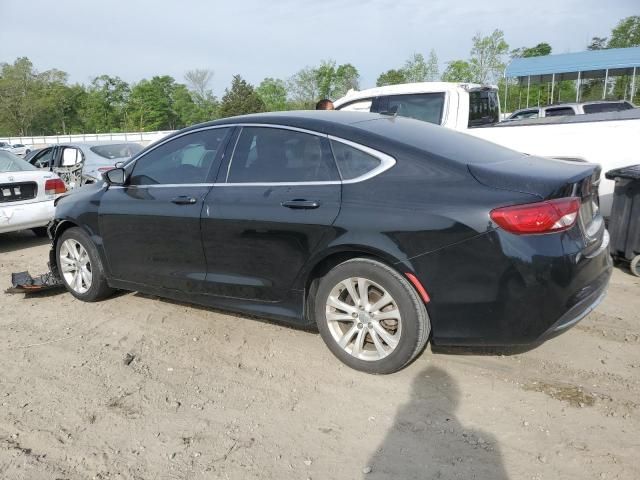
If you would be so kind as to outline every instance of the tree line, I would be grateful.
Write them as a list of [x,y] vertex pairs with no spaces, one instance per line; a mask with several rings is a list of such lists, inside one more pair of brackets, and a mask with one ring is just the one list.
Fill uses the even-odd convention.
[[[360,74],[353,64],[339,64],[334,60],[323,60],[318,65],[305,67],[287,79],[265,78],[255,87],[236,74],[222,97],[217,99],[210,87],[213,71],[196,68],[185,73],[183,83],[168,75],[155,76],[130,84],[116,76],[102,75],[94,77],[89,84],[70,83],[67,72],[55,69],[39,72],[27,57],[19,57],[12,63],[0,63],[0,136],[20,136],[56,134],[170,130],[213,119],[249,113],[313,108],[316,101],[322,98],[336,99],[360,87]],[[426,57],[421,53],[415,53],[402,64],[380,74],[376,82],[377,86],[427,81],[468,82],[499,85],[502,92],[506,86],[502,75],[508,59],[548,55],[552,53],[552,46],[543,41],[533,46],[510,49],[501,30],[497,29],[488,35],[475,34],[468,58],[448,61],[441,74],[436,50],[431,49]],[[621,20],[607,37],[593,37],[587,48],[591,50],[640,46],[640,16],[632,16]],[[575,99],[575,81],[562,81],[557,83],[552,99],[548,85],[529,89],[529,104],[544,104]],[[510,83],[508,111],[524,106],[527,100],[527,86]],[[593,79],[585,82],[581,90],[583,100],[600,98],[604,80]],[[619,98],[625,97],[630,89],[630,79],[622,76],[607,86],[610,95]]]

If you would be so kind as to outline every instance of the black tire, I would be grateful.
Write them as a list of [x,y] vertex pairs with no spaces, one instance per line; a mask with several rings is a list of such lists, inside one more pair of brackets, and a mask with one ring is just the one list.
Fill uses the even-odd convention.
[[[430,320],[423,302],[410,282],[392,268],[376,260],[365,258],[355,258],[338,265],[317,281],[311,291],[314,295],[312,306],[319,332],[332,353],[345,364],[354,369],[373,374],[390,374],[402,369],[412,361],[424,350],[430,334]],[[331,332],[327,318],[327,301],[333,289],[347,278],[364,278],[376,283],[390,294],[400,312],[402,328],[397,345],[388,355],[380,359],[368,360],[357,358],[340,346]],[[365,333],[364,337],[367,347],[373,349],[372,338]]]
[[[56,261],[60,277],[67,290],[75,297],[80,300],[87,302],[95,302],[107,298],[115,292],[108,284],[104,272],[104,268],[102,262],[95,246],[87,234],[81,229],[77,227],[73,227],[63,232],[56,242]],[[70,239],[75,240],[85,249],[88,254],[91,268],[91,284],[86,292],[80,293],[70,286],[63,274],[60,255],[60,250],[63,243]]]
[[43,238],[48,237],[47,228],[48,227],[39,227],[31,229],[34,234],[38,237],[39,237]]
[[640,255],[636,255],[632,260],[630,264],[630,270],[633,275],[640,277]]

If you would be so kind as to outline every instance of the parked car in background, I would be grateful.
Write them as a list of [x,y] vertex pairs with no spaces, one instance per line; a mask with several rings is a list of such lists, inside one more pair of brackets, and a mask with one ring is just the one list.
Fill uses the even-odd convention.
[[57,203],[50,263],[71,294],[82,301],[95,301],[111,295],[115,289],[126,289],[268,317],[304,326],[316,325],[330,350],[348,366],[371,373],[391,373],[405,366],[421,352],[429,338],[438,345],[508,345],[533,343],[557,334],[576,323],[602,300],[612,271],[606,229],[597,208],[597,165],[531,157],[464,134],[410,119],[355,112],[311,111],[234,117],[184,129],[146,149],[122,166],[105,173],[105,185],[87,186]]
[[6,151],[10,150],[11,146],[9,143],[2,141],[0,141],[0,150],[2,150]]
[[103,173],[115,167],[117,163],[128,159],[142,150],[142,146],[134,142],[85,142],[79,143],[58,144],[41,149],[28,157],[28,161],[34,166],[51,170],[61,177],[69,190],[83,185],[101,181]]
[[517,110],[507,117],[505,121],[516,120],[531,118],[541,118],[555,116],[568,116],[629,110],[637,107],[628,101],[592,101],[594,102],[570,103],[559,104],[541,107],[533,107]]
[[[515,120],[500,122],[500,106],[497,87],[465,83],[426,82],[379,87],[361,91],[349,91],[346,96],[334,102],[336,110],[347,111],[370,111],[414,118],[463,132],[527,154],[574,161],[599,163],[604,171],[638,163],[636,139],[640,136],[640,109],[547,118]],[[613,196],[614,182],[602,176],[600,186],[600,207],[605,217],[609,217]]]
[[66,191],[65,185],[59,177],[52,172],[40,170],[31,165],[27,162],[9,152],[0,150],[0,233],[31,229],[39,236],[47,236],[46,226],[52,219],[54,215],[54,200]]
[[31,147],[23,144],[13,144],[11,147],[10,152],[20,157],[24,157],[31,152]]

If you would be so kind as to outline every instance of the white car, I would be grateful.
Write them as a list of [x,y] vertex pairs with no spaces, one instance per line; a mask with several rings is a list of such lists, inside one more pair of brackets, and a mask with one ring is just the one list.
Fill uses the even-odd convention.
[[46,226],[53,217],[55,212],[54,201],[57,197],[66,192],[66,187],[60,178],[52,172],[38,169],[22,159],[7,151],[0,150],[0,234],[14,231],[32,229],[37,236],[47,236]]
[[14,154],[18,156],[23,157],[30,153],[32,149],[30,146],[22,144],[13,144],[10,149],[9,151]]

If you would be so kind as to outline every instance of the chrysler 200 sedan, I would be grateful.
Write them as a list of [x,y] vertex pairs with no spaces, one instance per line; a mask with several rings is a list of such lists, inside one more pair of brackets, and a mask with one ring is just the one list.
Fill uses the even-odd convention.
[[252,115],[225,119],[184,129],[142,151],[121,167],[104,173],[105,182],[85,187],[59,201],[50,231],[53,242],[51,265],[73,296],[85,301],[103,300],[117,289],[132,290],[317,328],[332,353],[350,367],[372,373],[391,373],[404,367],[423,350],[429,338],[436,345],[477,345],[498,346],[537,343],[574,325],[602,300],[611,274],[607,232],[598,208],[598,166],[527,156],[472,137],[423,122],[368,113],[324,111]]

